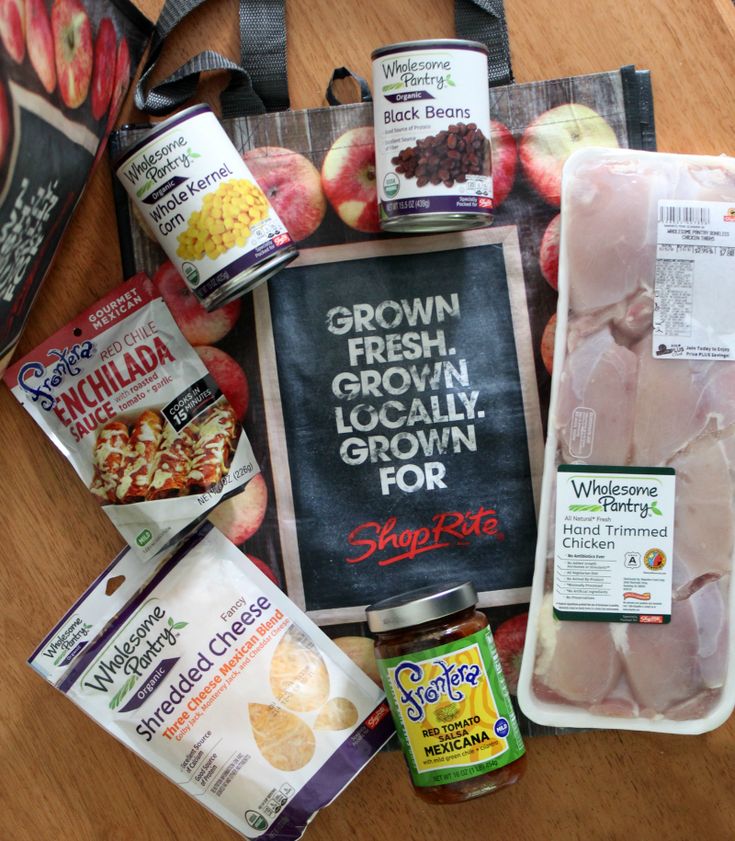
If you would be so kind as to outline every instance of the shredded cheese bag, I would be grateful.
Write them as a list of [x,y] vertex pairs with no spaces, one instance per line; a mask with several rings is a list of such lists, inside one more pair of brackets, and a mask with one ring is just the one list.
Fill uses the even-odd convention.
[[[29,660],[31,666],[108,731],[247,838],[286,841],[298,839],[317,810],[332,801],[395,732],[383,692],[244,555],[209,523],[204,526],[158,568],[139,562],[129,550],[123,552],[46,637]],[[111,595],[107,595],[108,581],[117,582]]]
[[20,402],[67,458],[130,545],[143,558],[152,558],[181,540],[216,504],[240,490],[259,470],[249,442],[234,411],[179,328],[151,281],[142,273],[123,283],[7,371],[4,379]]

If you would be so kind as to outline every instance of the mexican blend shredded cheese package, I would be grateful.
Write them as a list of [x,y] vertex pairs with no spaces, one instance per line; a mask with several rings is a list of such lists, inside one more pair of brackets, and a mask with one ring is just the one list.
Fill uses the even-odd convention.
[[393,728],[383,692],[223,535],[207,523],[156,571],[125,550],[46,637],[29,661],[30,665],[118,739],[247,838],[286,841],[299,838],[317,810],[332,801],[392,735]]
[[232,408],[176,324],[151,281],[142,273],[122,284],[6,372],[5,380],[17,398],[71,463],[127,541],[142,558],[152,557],[182,538],[214,505],[241,489],[259,471],[248,440]]

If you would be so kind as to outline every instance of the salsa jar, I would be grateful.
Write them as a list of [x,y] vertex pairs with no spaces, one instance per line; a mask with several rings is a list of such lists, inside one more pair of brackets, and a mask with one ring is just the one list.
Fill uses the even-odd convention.
[[366,609],[369,629],[377,635],[375,647],[378,667],[416,794],[430,803],[455,803],[486,794],[518,782],[525,770],[525,750],[486,615],[476,610],[477,592],[470,581],[440,587],[429,586],[375,603]]

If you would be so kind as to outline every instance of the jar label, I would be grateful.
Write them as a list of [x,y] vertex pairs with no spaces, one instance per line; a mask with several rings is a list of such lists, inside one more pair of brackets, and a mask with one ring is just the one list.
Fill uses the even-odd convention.
[[416,786],[435,786],[479,776],[514,762],[525,750],[489,627],[479,632],[444,645],[388,659],[378,659],[378,665],[413,781]]

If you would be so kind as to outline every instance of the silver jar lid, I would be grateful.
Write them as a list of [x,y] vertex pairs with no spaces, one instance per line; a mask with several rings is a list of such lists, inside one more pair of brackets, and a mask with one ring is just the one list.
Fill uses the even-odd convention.
[[402,629],[439,619],[474,606],[477,602],[477,592],[472,582],[467,581],[437,587],[433,585],[413,590],[403,594],[385,599],[367,607],[366,614],[369,630],[378,633]]

